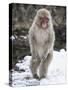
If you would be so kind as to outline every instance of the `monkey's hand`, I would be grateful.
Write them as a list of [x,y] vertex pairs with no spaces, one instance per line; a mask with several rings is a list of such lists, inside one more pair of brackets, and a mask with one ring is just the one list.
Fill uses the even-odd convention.
[[45,61],[45,59],[46,59],[48,55],[48,51],[45,51],[42,56],[41,59],[41,60]]
[[45,60],[50,52],[53,51],[53,46],[54,42],[53,37],[49,37],[49,40],[47,41],[45,41],[44,47],[44,51],[42,57],[43,60]]

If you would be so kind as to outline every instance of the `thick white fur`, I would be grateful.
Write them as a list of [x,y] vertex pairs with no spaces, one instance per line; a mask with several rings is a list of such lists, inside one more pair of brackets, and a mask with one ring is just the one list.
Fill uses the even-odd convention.
[[[33,23],[29,31],[29,38],[30,48],[32,56],[31,64],[30,65],[31,71],[33,75],[33,76],[37,78],[38,76],[41,80],[41,78],[46,77],[48,69],[49,63],[51,62],[53,54],[53,49],[55,38],[55,36],[53,28],[52,20],[51,15],[49,11],[45,9],[42,9],[38,10],[33,22]],[[42,27],[38,26],[38,25],[40,21],[39,20],[40,15],[41,17],[44,16],[45,15],[49,18],[48,27],[49,28],[43,29]],[[39,75],[37,75],[37,71],[39,67]]]

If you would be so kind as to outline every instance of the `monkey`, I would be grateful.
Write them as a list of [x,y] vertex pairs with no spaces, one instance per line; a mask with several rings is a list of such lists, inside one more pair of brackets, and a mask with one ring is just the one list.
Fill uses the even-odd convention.
[[53,26],[51,13],[49,12],[50,11],[44,8],[43,8],[38,10],[33,22],[32,25],[29,30],[29,41],[30,49],[32,57],[30,64],[30,67],[33,77],[40,80],[40,79],[48,77],[47,76],[48,68],[50,63],[51,63],[53,56],[53,50],[55,38],[55,34]]

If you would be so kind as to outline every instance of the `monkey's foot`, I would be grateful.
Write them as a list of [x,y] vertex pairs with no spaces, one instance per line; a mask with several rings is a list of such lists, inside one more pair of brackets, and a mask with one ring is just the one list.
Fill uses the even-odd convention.
[[34,78],[39,80],[39,78],[37,74],[34,74],[33,76]]
[[46,78],[46,76],[41,76],[43,77],[39,77],[39,80]]

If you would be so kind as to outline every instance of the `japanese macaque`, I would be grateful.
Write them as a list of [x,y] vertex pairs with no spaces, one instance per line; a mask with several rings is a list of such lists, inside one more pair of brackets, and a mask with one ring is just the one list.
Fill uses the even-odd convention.
[[45,9],[40,9],[38,10],[33,22],[32,26],[30,27],[29,34],[29,40],[30,48],[32,56],[31,63],[30,62],[30,67],[32,74],[34,78],[41,79],[47,76],[48,67],[52,59],[53,55],[53,49],[55,38],[55,36],[53,28],[52,20],[51,15],[49,11]]

